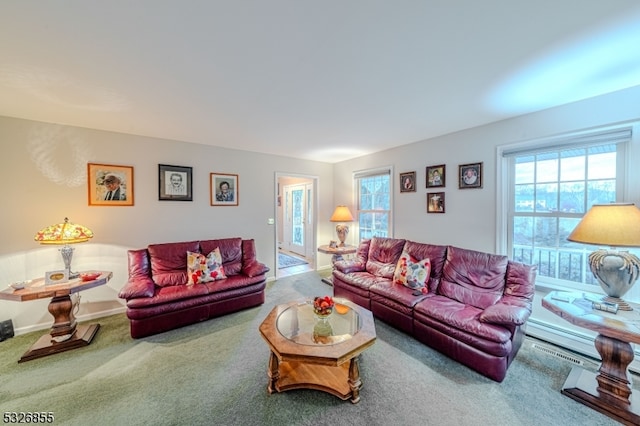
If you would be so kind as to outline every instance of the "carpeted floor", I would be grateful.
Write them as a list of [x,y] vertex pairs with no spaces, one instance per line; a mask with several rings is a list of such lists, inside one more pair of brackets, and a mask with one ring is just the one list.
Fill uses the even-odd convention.
[[278,255],[278,263],[279,269],[282,269],[295,266],[307,264],[308,262],[302,259],[283,253],[279,252]]
[[368,426],[387,425],[616,425],[614,421],[562,395],[560,389],[573,365],[564,360],[533,349],[528,338],[512,365],[504,382],[496,383],[451,360],[382,322],[376,321],[377,342],[361,356],[360,370],[363,383],[360,403],[352,404],[320,391],[298,390],[271,395],[266,392],[269,349],[259,334],[258,326],[277,303],[332,293],[332,288],[322,283],[317,273],[311,272],[269,282],[264,305],[143,339],[133,340],[128,333],[128,322],[123,314],[100,319],[102,326],[93,343],[88,347],[20,364],[15,362],[42,332],[18,336],[0,343],[0,412],[52,411],[57,425],[364,425]]

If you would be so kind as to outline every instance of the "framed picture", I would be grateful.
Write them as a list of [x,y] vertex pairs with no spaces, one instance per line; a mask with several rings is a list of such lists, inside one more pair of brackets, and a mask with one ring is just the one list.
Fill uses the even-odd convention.
[[214,173],[210,173],[210,197],[212,206],[238,206],[239,202],[239,179],[237,174]]
[[178,201],[193,201],[192,174],[192,167],[179,166],[159,164],[158,168],[159,184],[158,188],[159,194],[159,200]]
[[415,192],[416,190],[415,182],[416,178],[416,171],[412,172],[400,173],[400,192]]
[[459,165],[459,189],[476,188],[482,188],[482,182],[483,178],[482,173],[482,169],[483,163],[482,162],[478,163],[474,163],[466,164]]
[[427,213],[445,213],[445,192],[431,192],[427,194]]
[[88,202],[89,206],[133,206],[134,202],[133,167],[115,165],[88,163]]
[[445,187],[446,167],[443,163],[443,165],[430,166],[426,167],[426,188],[437,187]]

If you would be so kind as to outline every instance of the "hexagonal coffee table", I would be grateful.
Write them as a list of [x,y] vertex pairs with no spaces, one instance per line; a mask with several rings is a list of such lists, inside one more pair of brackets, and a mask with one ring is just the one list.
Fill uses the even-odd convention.
[[359,356],[366,349],[374,344],[376,335],[372,312],[344,299],[335,299],[336,303],[332,314],[325,320],[317,318],[314,313],[311,301],[296,301],[274,307],[259,327],[261,334],[271,349],[268,373],[269,380],[268,389],[269,393],[305,388],[327,392],[344,400],[350,399],[353,404],[359,402],[359,394],[362,384],[359,372]]

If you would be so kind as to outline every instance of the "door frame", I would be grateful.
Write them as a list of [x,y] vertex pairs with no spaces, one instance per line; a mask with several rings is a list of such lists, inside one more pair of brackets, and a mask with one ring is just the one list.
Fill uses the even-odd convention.
[[[318,209],[319,203],[318,192],[319,177],[315,175],[310,175],[286,172],[276,172],[274,180],[274,209],[275,213],[274,242],[275,264],[276,265],[275,278],[279,279],[278,251],[280,242],[279,237],[281,230],[283,217],[284,199],[280,200],[282,206],[278,205],[278,197],[283,195],[283,189],[280,180],[288,178],[298,178],[307,182],[302,182],[311,184],[311,207],[313,211],[312,218],[312,223],[308,224],[311,230],[312,238],[309,243],[311,247],[317,247],[318,217]],[[315,270],[317,267],[317,253],[314,249],[311,256],[307,257],[310,266]]]

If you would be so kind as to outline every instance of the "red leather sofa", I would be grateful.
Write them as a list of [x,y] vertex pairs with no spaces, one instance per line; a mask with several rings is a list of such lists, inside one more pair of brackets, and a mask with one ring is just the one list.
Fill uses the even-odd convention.
[[[254,239],[226,238],[224,239],[157,244],[149,245],[146,249],[128,250],[128,263],[129,279],[119,293],[119,297],[126,300],[126,314],[130,322],[130,331],[133,338],[144,337],[262,304],[265,300],[266,274],[269,270],[267,266],[256,260]],[[219,247],[225,274],[228,278],[211,282],[188,285],[187,262],[187,252],[207,254]]]
[[[418,340],[493,380],[500,382],[504,380],[508,368],[523,343],[526,323],[531,313],[537,267],[512,261],[503,256],[454,247],[419,243],[401,239],[374,238],[360,243],[354,259],[337,261],[333,273],[334,296],[343,297],[371,310],[376,317],[411,335]],[[403,285],[395,284],[393,278],[397,263],[404,250],[417,260],[430,259],[431,269],[427,284],[428,292],[421,294]]]

